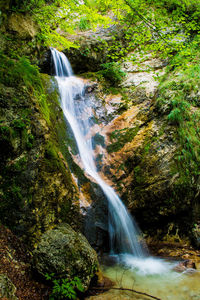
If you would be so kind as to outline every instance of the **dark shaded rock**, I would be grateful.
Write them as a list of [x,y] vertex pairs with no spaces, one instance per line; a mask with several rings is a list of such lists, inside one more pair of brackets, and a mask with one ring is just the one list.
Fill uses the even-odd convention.
[[107,201],[100,187],[96,186],[95,188],[94,186],[94,195],[92,204],[87,210],[84,220],[85,224],[84,229],[85,227],[84,233],[92,247],[97,251],[103,251],[107,252],[109,249],[108,223],[108,214]]
[[48,50],[44,51],[43,54],[39,60],[39,64],[38,65],[42,74],[43,73],[50,75],[55,75],[55,70],[53,62],[51,52],[49,48]]
[[40,242],[37,248],[33,253],[33,265],[37,272],[42,275],[54,273],[56,277],[67,277],[71,279],[75,276],[78,276],[81,280],[86,290],[89,286],[91,279],[95,274],[98,269],[98,262],[96,253],[91,247],[85,237],[81,234],[76,232],[67,224],[62,224],[51,230],[50,230],[43,234]]
[[5,10],[9,9],[9,7],[11,0],[0,0],[0,9],[4,11]]

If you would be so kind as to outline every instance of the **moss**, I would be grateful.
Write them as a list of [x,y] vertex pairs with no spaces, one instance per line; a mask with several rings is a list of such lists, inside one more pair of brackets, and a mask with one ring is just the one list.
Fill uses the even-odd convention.
[[[26,61],[17,61],[7,57],[3,57],[3,63],[0,67],[1,72],[6,76],[3,80],[4,85],[0,85],[1,94],[0,111],[0,134],[1,158],[0,162],[1,178],[1,182],[0,187],[2,200],[0,204],[0,218],[3,223],[22,236],[23,240],[33,245],[38,241],[42,232],[46,230],[62,219],[73,224],[75,219],[78,227],[79,204],[73,205],[77,198],[75,189],[67,163],[61,153],[66,146],[64,136],[64,131],[60,134],[58,134],[59,127],[66,128],[64,120],[62,116],[57,92],[48,76],[41,76],[36,68]],[[7,74],[6,72],[5,65],[7,65]]]
[[142,171],[140,166],[138,166],[134,168],[134,175],[136,184],[143,184],[145,182],[144,175]]
[[101,171],[102,165],[103,154],[98,154],[96,158],[96,166],[98,171]]
[[0,81],[7,86],[11,86],[14,87],[18,84],[22,85],[25,84],[25,86],[29,89],[36,89],[41,90],[42,87],[40,78],[38,68],[37,66],[33,66],[27,58],[23,57],[16,61],[16,60],[11,59],[5,55],[1,52],[0,53],[0,59],[1,63],[0,68],[1,72],[0,73]]
[[[199,59],[200,54],[199,47],[199,42],[197,38],[194,38],[189,45],[177,54],[171,61],[167,69],[167,73],[163,78],[160,87],[159,96],[156,103],[159,113],[166,114],[169,125],[174,127],[176,132],[173,137],[179,146],[176,152],[171,170],[172,176],[178,175],[174,188],[177,200],[179,197],[186,202],[191,202],[191,200],[187,200],[195,198],[198,191],[200,152],[200,136],[199,125],[200,121],[199,100],[198,92],[200,85],[199,86],[200,70],[199,65],[196,63]],[[185,193],[181,193],[184,189]]]
[[137,126],[133,128],[124,128],[120,130],[116,130],[111,133],[110,135],[110,139],[112,144],[108,145],[107,148],[108,153],[115,152],[116,152],[122,148],[126,143],[131,142],[136,135],[139,130],[139,126]]
[[48,125],[50,124],[50,113],[49,106],[47,102],[47,98],[45,94],[44,93],[39,95],[38,94],[39,103],[41,110],[42,113]]
[[95,136],[92,137],[92,145],[94,150],[96,147],[96,145],[102,145],[100,146],[105,147],[105,140],[104,136],[103,136],[98,133],[96,133]]

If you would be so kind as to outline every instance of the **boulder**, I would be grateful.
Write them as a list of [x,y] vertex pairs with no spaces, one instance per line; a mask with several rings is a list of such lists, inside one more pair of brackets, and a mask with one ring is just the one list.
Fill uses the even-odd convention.
[[72,279],[76,276],[80,278],[85,290],[89,287],[90,282],[92,278],[98,270],[98,263],[97,256],[96,252],[92,249],[87,240],[81,233],[76,232],[67,224],[62,223],[55,228],[44,233],[38,246],[33,253],[33,266],[37,271],[40,275],[45,276],[45,274],[49,274],[54,273],[56,278],[67,278]]
[[179,272],[187,272],[189,269],[190,273],[192,269],[194,271],[196,268],[195,262],[191,260],[186,260],[184,261],[179,263],[174,269],[174,271]]

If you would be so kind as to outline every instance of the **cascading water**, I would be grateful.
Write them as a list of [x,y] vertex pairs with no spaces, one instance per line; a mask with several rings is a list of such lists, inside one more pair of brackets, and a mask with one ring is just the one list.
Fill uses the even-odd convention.
[[[55,49],[51,49],[56,71],[56,77],[60,93],[61,104],[64,114],[70,125],[72,130],[78,147],[81,160],[85,171],[98,183],[105,195],[108,201],[109,213],[109,232],[110,236],[111,252],[121,254],[116,256],[126,265],[112,266],[108,266],[106,270],[106,275],[114,281],[117,279],[116,275],[121,278],[119,287],[121,288],[122,280],[126,287],[133,289],[133,282],[137,289],[141,290],[146,293],[154,294],[160,298],[164,299],[168,294],[167,298],[180,300],[187,299],[199,299],[199,276],[193,275],[183,277],[173,271],[173,269],[177,263],[166,261],[149,256],[145,248],[138,242],[138,238],[141,234],[135,223],[130,216],[122,202],[111,187],[106,184],[97,172],[93,157],[92,144],[91,138],[85,139],[90,129],[88,118],[82,116],[86,109],[86,100],[84,96],[84,86],[83,82],[74,76],[70,64],[64,54],[59,52]],[[128,296],[126,290],[126,294],[120,294],[120,298],[133,299],[132,294]],[[105,294],[105,299],[114,297],[111,291],[109,295]],[[150,276],[143,276],[151,274]]]
[[[147,252],[146,247],[143,247],[142,243],[137,240],[141,237],[141,233],[122,202],[113,189],[105,183],[98,173],[94,162],[91,139],[85,139],[86,134],[89,132],[90,127],[87,119],[80,119],[80,115],[85,110],[84,93],[84,83],[73,75],[72,69],[68,60],[64,54],[52,48],[51,51],[55,67],[56,77],[58,84],[63,112],[70,125],[74,135],[78,148],[81,160],[85,170],[99,185],[101,188],[108,201],[109,215],[109,231],[111,252],[113,253],[127,254],[127,253],[139,258],[143,258],[147,256]],[[81,101],[76,101],[77,97],[81,98]]]

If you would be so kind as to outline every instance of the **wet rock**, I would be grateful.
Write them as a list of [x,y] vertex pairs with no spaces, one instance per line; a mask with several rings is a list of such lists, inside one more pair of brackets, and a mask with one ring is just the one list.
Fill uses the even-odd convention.
[[104,251],[108,251],[109,244],[108,229],[108,220],[107,201],[102,191],[98,186],[94,185],[94,192],[95,196],[93,197],[93,201],[91,206],[87,208],[86,214],[84,219],[85,227],[84,225],[85,229],[84,231],[87,238],[89,242],[94,249],[99,252]]
[[193,269],[193,271],[196,270],[196,266],[194,261],[190,260],[186,260],[184,261],[179,263],[174,269],[174,271],[179,272],[185,272],[190,270],[188,269]]
[[87,82],[85,85],[85,91],[86,93],[90,93],[97,89],[98,87],[98,86],[97,82]]
[[2,299],[7,298],[11,300],[18,300],[18,299],[15,295],[16,291],[16,287],[15,286],[7,276],[3,274],[0,274],[0,298]]
[[41,72],[49,75],[55,75],[55,71],[53,61],[52,63],[52,58],[50,49],[47,49],[49,50],[43,52],[41,57],[40,58],[38,66],[39,66]]
[[55,228],[46,232],[47,233],[43,234],[40,242],[37,248],[33,253],[33,265],[37,272],[42,275],[54,273],[56,277],[67,277],[71,279],[75,276],[78,276],[81,280],[86,290],[89,286],[90,282],[92,278],[95,274],[98,269],[98,262],[96,253],[91,247],[85,237],[81,234],[76,232],[67,224],[60,224]]

